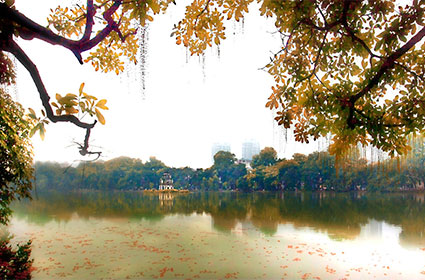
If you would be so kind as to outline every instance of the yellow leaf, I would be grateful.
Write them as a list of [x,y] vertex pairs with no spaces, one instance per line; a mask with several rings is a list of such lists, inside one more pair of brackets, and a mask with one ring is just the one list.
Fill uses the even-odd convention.
[[84,86],[85,86],[85,85],[84,81],[83,83],[81,83],[79,90],[79,94],[82,95]]
[[103,115],[101,113],[97,108],[95,108],[96,116],[100,123],[104,125],[105,124],[105,120]]
[[106,99],[102,99],[98,101],[96,105],[96,107],[106,110],[110,109],[106,106],[105,105],[107,101]]
[[66,113],[69,114],[75,114],[79,112],[78,110],[73,107],[67,107],[69,108],[65,108]]
[[71,99],[75,99],[77,96],[75,94],[69,93],[64,97],[66,97],[71,100]]

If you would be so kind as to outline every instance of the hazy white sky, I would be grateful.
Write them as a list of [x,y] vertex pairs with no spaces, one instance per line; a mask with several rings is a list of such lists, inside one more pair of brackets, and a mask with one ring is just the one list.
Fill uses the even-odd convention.
[[[146,91],[141,91],[139,66],[129,66],[127,72],[121,75],[96,73],[90,65],[80,66],[72,53],[62,48],[37,41],[20,41],[21,46],[37,65],[50,96],[56,94],[77,93],[80,83],[86,82],[85,91],[100,98],[107,98],[110,111],[105,111],[106,125],[98,125],[92,130],[91,145],[102,150],[104,160],[120,156],[128,156],[145,160],[153,155],[170,166],[210,167],[211,163],[211,147],[214,142],[227,142],[231,144],[233,153],[240,158],[242,142],[251,139],[258,141],[261,147],[272,146],[278,151],[280,157],[289,157],[295,152],[308,153],[318,148],[318,143],[309,146],[297,144],[292,140],[284,141],[283,131],[274,124],[272,113],[264,107],[273,83],[271,76],[259,69],[267,63],[272,52],[278,49],[281,40],[274,34],[273,22],[260,17],[256,6],[251,6],[252,13],[248,15],[244,23],[229,23],[227,27],[227,38],[220,48],[220,56],[216,48],[208,50],[203,64],[198,57],[187,57],[184,47],[175,45],[175,39],[170,37],[172,26],[183,16],[184,5],[179,3],[164,15],[157,16],[149,26],[148,53],[146,69]],[[70,124],[52,124],[47,127],[46,139],[42,142],[37,134],[34,138],[35,159],[39,161],[72,161],[81,159],[73,141],[82,141],[85,131]],[[50,9],[60,4],[65,7],[66,1],[45,0],[41,1],[17,0],[17,9],[44,26]],[[19,65],[17,89],[18,100],[27,108],[41,109],[41,104],[35,87],[28,73]]]

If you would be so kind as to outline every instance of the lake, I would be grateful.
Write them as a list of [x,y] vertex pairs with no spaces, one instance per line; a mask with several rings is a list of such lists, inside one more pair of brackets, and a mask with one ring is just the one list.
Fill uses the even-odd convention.
[[33,240],[32,255],[34,261],[33,279],[155,279],[159,278],[170,279],[354,279],[425,279],[425,206],[423,193],[411,194],[321,193],[231,193],[147,194],[136,192],[83,192],[66,194],[54,193],[39,194],[31,201],[24,201],[13,204],[14,213],[8,230],[14,235],[14,242]]

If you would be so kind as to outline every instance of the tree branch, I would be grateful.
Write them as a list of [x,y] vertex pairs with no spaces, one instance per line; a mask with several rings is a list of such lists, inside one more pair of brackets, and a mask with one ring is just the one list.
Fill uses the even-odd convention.
[[83,128],[87,130],[83,148],[86,153],[89,146],[88,142],[91,128],[95,127],[96,121],[93,123],[86,123],[81,121],[73,115],[54,115],[53,110],[49,102],[50,98],[40,76],[40,75],[36,66],[16,42],[15,43],[11,38],[7,43],[2,46],[5,51],[9,52],[15,56],[18,60],[27,70],[30,74],[37,88],[43,106],[46,112],[48,119],[55,123],[60,122],[68,122],[72,123],[77,126]]
[[119,32],[118,25],[112,18],[112,16],[118,9],[123,2],[120,0],[114,0],[114,3],[103,14],[103,18],[106,20],[107,24],[95,37],[90,38],[94,22],[93,18],[95,14],[95,9],[93,5],[93,0],[87,0],[88,5],[87,10],[87,19],[86,28],[83,37],[77,41],[65,38],[56,34],[50,30],[38,24],[16,10],[9,8],[5,3],[0,3],[0,16],[5,19],[7,19],[19,25],[20,36],[25,39],[30,39],[37,38],[53,45],[60,45],[72,51],[82,65],[83,63],[81,53],[91,49],[97,45],[113,31]]
[[395,65],[403,69],[413,75],[416,79],[420,79],[423,82],[425,82],[425,79],[423,75],[420,75],[410,69],[406,66],[398,62],[395,62]]
[[93,3],[93,0],[87,0],[87,9],[86,22],[86,26],[85,31],[81,40],[89,40],[91,35],[94,23],[94,17],[96,13],[96,10]]
[[347,124],[350,128],[354,128],[356,124],[356,120],[354,118],[354,105],[357,100],[365,95],[374,87],[380,82],[382,77],[388,70],[393,68],[396,64],[396,60],[399,58],[412,48],[416,44],[425,36],[425,27],[424,27],[405,44],[398,49],[385,59],[378,71],[373,78],[371,78],[369,82],[361,91],[354,95],[349,98],[349,115],[347,119]]
[[361,91],[351,97],[350,99],[353,103],[366,94],[375,86],[377,85],[386,71],[393,68],[396,64],[396,60],[402,56],[420,41],[424,38],[425,34],[425,27],[423,27],[418,33],[409,40],[406,44],[402,46],[389,56],[386,59],[382,64],[380,68],[373,78],[369,82]]
[[309,79],[314,75],[316,75],[316,70],[320,57],[321,53],[323,49],[324,43],[325,45],[327,34],[328,36],[328,31],[326,31],[323,38],[315,59],[312,71],[309,75],[303,78],[296,82],[296,84],[298,84],[302,82],[307,79]]

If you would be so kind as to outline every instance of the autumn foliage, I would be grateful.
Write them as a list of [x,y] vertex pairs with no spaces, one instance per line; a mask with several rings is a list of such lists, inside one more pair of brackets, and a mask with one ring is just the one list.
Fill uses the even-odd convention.
[[18,280],[31,279],[32,264],[32,260],[30,260],[31,248],[30,250],[31,242],[21,245],[17,245],[15,249],[10,243],[10,236],[0,236],[0,279],[11,279]]

